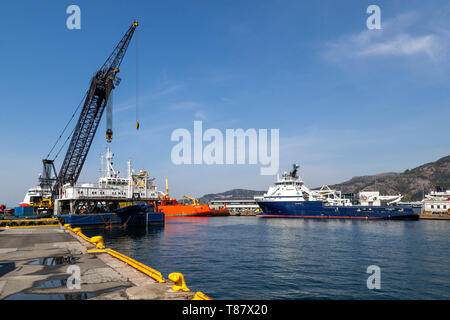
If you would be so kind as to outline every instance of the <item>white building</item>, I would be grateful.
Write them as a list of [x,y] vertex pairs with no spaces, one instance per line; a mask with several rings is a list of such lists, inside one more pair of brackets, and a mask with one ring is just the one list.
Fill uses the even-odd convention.
[[446,213],[450,211],[450,190],[446,190],[445,192],[439,191],[434,191],[427,195],[425,195],[425,199],[421,201],[424,203],[423,208],[424,213]]
[[255,200],[251,199],[227,199],[229,200],[221,199],[214,199],[209,202],[209,206],[213,209],[217,209],[226,205],[226,206],[230,212],[243,211],[255,211],[259,209],[259,207]]

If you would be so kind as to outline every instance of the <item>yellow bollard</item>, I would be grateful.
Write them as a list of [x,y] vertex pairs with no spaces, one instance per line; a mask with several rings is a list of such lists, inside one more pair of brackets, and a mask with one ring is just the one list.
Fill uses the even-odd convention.
[[183,274],[179,273],[172,273],[168,275],[168,278],[175,283],[172,287],[173,290],[175,291],[179,291],[181,290],[186,292],[190,291],[187,287],[185,282]]
[[77,234],[81,233],[81,228],[77,227],[75,228],[73,228],[72,231]]
[[104,241],[102,236],[95,236],[91,238],[90,237],[90,242],[96,244],[96,247],[99,249],[103,249],[105,248]]
[[214,300],[201,292],[196,292],[196,293],[193,299],[191,300]]

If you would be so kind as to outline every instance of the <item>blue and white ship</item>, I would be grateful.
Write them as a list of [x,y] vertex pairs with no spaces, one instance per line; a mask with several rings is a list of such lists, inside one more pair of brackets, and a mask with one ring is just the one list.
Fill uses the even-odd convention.
[[[343,197],[339,191],[333,190],[325,186],[318,190],[312,190],[305,186],[301,178],[297,175],[298,165],[294,165],[293,170],[289,173],[284,173],[281,179],[277,179],[274,185],[269,188],[268,192],[261,196],[254,198],[262,211],[257,214],[259,217],[272,218],[312,218],[335,219],[405,219],[414,220],[420,217],[414,212],[411,206],[401,206],[353,205],[351,200]],[[398,198],[398,196],[393,196],[392,199]]]

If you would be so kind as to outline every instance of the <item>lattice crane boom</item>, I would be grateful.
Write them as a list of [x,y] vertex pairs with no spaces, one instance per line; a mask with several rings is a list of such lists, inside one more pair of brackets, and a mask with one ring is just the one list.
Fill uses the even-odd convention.
[[117,75],[125,54],[138,24],[135,20],[131,26],[101,68],[97,72],[92,79],[78,121],[76,125],[62,165],[53,188],[53,193],[58,194],[61,187],[69,182],[73,186],[78,179],[90,148],[104,111],[110,97],[112,90],[121,82]]

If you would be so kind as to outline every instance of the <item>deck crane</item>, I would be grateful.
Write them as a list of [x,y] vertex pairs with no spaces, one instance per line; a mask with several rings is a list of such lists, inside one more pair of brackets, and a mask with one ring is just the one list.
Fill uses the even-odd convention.
[[[51,182],[51,186],[53,198],[59,194],[62,186],[68,183],[74,186],[78,179],[90,148],[104,111],[111,97],[112,90],[119,85],[121,79],[116,75],[120,72],[119,68],[138,24],[135,20],[106,61],[96,73],[91,80],[78,121],[75,127],[64,159],[58,175],[54,178],[50,180],[50,175],[44,175],[41,179],[41,188],[43,180],[48,187]],[[44,172],[49,171],[49,168],[54,168],[53,160],[44,159]],[[112,140],[112,131],[109,127],[106,133],[106,138],[108,142]]]

